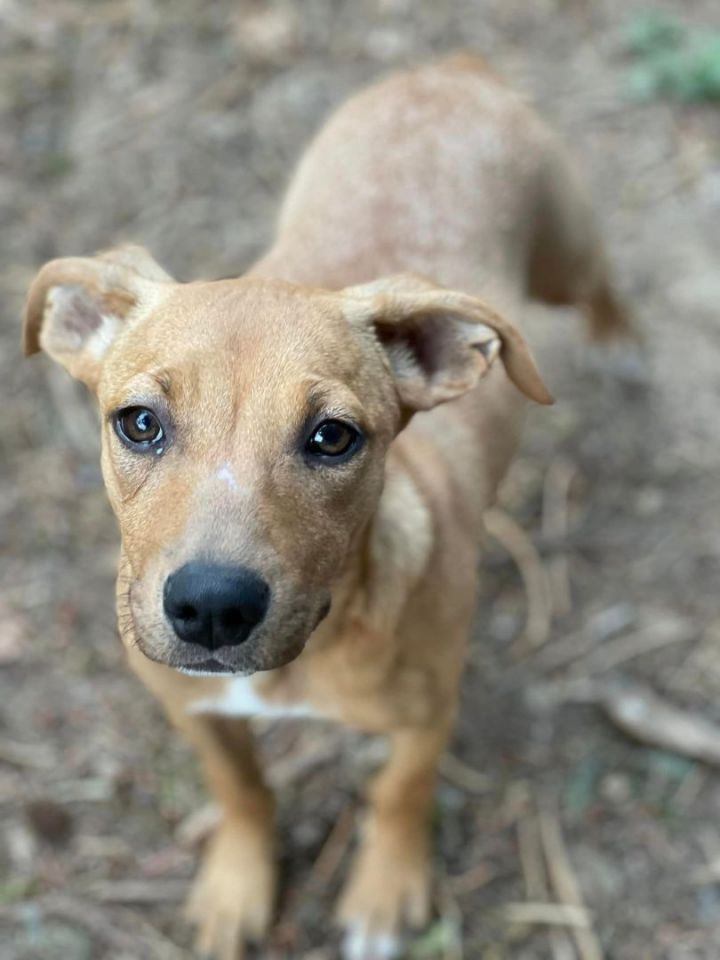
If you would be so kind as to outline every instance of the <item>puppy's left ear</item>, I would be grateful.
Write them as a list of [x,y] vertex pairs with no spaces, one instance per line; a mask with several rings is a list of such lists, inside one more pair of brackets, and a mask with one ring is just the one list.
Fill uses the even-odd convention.
[[540,404],[552,404],[553,399],[542,380],[525,340],[512,324],[496,313],[483,301],[472,296],[437,287],[422,278],[411,275],[398,275],[364,285],[348,288],[342,292],[347,299],[346,315],[352,323],[371,326],[386,354],[402,404],[409,410],[425,410],[457,397],[473,388],[499,357],[509,378],[524,395]]
[[26,301],[23,324],[23,346],[27,356],[42,349],[91,389],[97,386],[104,354],[136,308],[151,301],[160,286],[173,280],[142,247],[122,246],[94,257],[57,259],[45,264],[33,282]]

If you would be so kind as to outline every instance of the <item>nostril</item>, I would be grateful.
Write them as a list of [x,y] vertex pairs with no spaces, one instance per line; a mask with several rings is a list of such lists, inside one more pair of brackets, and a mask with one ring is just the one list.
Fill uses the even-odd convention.
[[175,614],[176,618],[184,621],[190,623],[197,620],[199,616],[197,609],[193,606],[188,604],[183,604],[178,607]]

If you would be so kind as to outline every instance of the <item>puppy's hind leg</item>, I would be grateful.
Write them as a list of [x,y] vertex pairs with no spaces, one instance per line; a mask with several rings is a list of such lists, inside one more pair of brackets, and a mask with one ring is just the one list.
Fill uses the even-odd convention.
[[584,364],[596,373],[637,386],[643,386],[648,380],[647,362],[642,347],[642,339],[627,307],[615,288],[588,195],[574,168],[559,146],[553,143],[549,148],[534,186],[532,225],[527,263],[527,289],[530,296],[553,305],[575,305],[582,311],[588,323],[591,344],[585,352]]
[[639,334],[631,320],[627,308],[619,298],[609,278],[608,268],[603,257],[594,270],[595,276],[594,282],[589,285],[587,295],[578,303],[587,317],[591,339],[599,343],[617,339],[627,339],[639,341]]
[[587,192],[574,167],[559,146],[553,142],[547,145],[546,155],[533,185],[531,227],[527,263],[527,288],[530,296],[553,305],[575,305],[581,308],[588,319],[590,336],[594,341],[605,341],[615,338],[636,338],[630,315],[614,288],[599,232]]

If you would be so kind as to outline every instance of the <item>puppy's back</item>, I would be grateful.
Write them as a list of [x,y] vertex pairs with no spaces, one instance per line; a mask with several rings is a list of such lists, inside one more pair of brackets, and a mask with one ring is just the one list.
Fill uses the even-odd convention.
[[494,287],[524,285],[534,186],[548,157],[558,151],[554,139],[533,111],[477,58],[463,55],[394,75],[351,98],[327,122],[302,158],[281,211],[277,244],[257,269],[295,281],[334,287],[372,280],[382,274],[413,270],[443,284],[467,290],[482,290],[492,277]]

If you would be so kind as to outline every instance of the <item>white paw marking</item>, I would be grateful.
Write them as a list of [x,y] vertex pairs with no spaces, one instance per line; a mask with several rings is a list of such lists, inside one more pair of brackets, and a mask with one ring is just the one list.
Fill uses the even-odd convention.
[[370,933],[365,924],[358,923],[349,927],[343,940],[341,952],[343,960],[393,960],[400,955],[402,946],[401,938],[385,933]]

